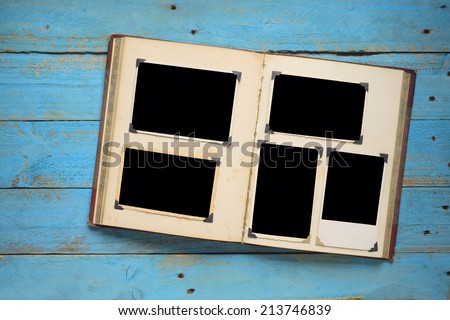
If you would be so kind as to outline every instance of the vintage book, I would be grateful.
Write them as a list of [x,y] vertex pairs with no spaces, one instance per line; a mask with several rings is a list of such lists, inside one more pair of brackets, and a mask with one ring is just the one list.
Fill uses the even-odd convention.
[[393,258],[415,75],[413,71],[277,54],[255,52],[164,41],[112,34],[109,44],[99,142],[89,221],[91,225],[117,227],[206,239],[319,252],[326,252],[388,259]]

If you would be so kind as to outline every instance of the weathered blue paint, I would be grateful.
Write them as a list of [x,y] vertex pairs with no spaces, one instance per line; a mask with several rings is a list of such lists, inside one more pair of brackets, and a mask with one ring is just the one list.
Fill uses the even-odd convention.
[[100,106],[102,102],[102,98],[106,55],[88,55],[16,54],[0,54],[0,118],[6,120],[100,120]]
[[[0,177],[0,187],[6,188],[25,187],[91,187],[92,183],[96,152],[99,122],[95,121],[4,121],[0,126],[0,136],[5,137],[0,147],[0,166],[2,170]],[[432,186],[446,186],[450,184],[450,180],[447,174],[450,155],[450,126],[450,120],[418,120],[411,123],[410,136],[410,142],[408,146],[404,185],[411,186],[427,185]]]
[[[382,0],[371,3],[361,0],[263,1],[132,1],[112,3],[108,1],[69,0],[56,2],[14,1],[7,0],[0,3],[0,156],[0,299],[227,299],[252,298],[257,299],[354,298],[447,299],[449,292],[450,250],[449,173],[450,151],[450,3],[446,0]],[[100,115],[107,36],[112,33],[123,33],[169,40],[260,51],[291,51],[312,57],[413,69],[418,71],[406,167],[405,186],[401,203],[397,252],[394,262],[353,257],[296,253],[286,250],[216,242],[132,231],[87,226],[87,221]],[[185,273],[183,280],[176,277],[179,272]],[[186,294],[189,288],[195,289],[194,294]]]
[[[106,55],[74,54],[69,55],[55,54],[1,54],[0,59],[0,118],[4,120],[100,120],[100,109],[104,77],[105,59]],[[417,88],[413,108],[412,119],[450,119],[450,110],[448,106],[450,102],[450,77],[446,76],[450,69],[450,54],[410,54],[380,54],[368,56],[344,56],[325,54],[303,55],[317,58],[384,66],[391,66],[411,69],[417,71]],[[435,99],[430,101],[430,96]]]
[[[106,228],[93,228],[88,226],[86,214],[89,208],[91,189],[2,189],[0,193],[0,202],[2,206],[2,217],[0,221],[0,252],[6,254],[39,254],[43,253],[68,254],[103,254],[140,253],[153,254],[182,253],[259,253],[294,252],[280,249],[217,242],[158,234]],[[450,252],[449,237],[450,231],[450,211],[442,207],[449,203],[447,188],[404,187],[400,213],[400,224],[396,252]]]
[[[43,2],[38,5],[31,1],[6,0],[1,3],[0,17],[2,33],[0,39],[4,51],[89,52],[105,52],[107,37],[112,33],[136,34],[159,39],[263,51],[276,50],[327,51],[350,52],[366,51],[371,52],[400,51],[448,52],[450,37],[448,31],[448,0],[383,0],[368,2],[363,0],[341,1],[318,0],[312,1],[285,0],[281,1],[266,0],[252,1],[231,0],[223,1],[195,0],[110,2],[106,0],[88,1]],[[178,6],[176,10],[169,9],[172,2]],[[193,36],[191,30],[197,31]],[[446,3],[447,8],[441,8]]]
[[2,187],[91,187],[94,171],[99,122],[95,121],[80,122],[76,121],[65,122],[63,121],[39,122],[7,121],[0,126],[0,135],[4,138],[0,147],[0,166],[2,170],[0,181]]
[[[351,258],[334,255],[317,254],[189,255],[163,255],[39,256],[3,256],[0,261],[1,271],[0,299],[70,299],[75,297],[81,299],[285,299],[345,298],[386,299],[441,299],[447,297],[450,280],[446,273],[450,264],[450,255],[437,253],[431,254],[398,254],[394,263],[366,258]],[[183,273],[184,279],[177,278],[178,273]],[[194,289],[193,294],[188,294],[187,289]]]

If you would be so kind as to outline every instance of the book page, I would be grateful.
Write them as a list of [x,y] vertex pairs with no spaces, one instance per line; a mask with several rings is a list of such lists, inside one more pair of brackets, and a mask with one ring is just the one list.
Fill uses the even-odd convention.
[[[249,199],[244,237],[245,243],[313,251],[382,257],[385,246],[389,246],[389,240],[385,240],[385,234],[389,232],[387,222],[397,211],[389,205],[390,197],[395,197],[397,186],[398,160],[394,161],[396,148],[402,148],[402,142],[397,139],[399,118],[406,122],[401,105],[404,72],[400,70],[315,59],[266,54],[256,139],[275,146],[283,145],[319,151],[320,155],[314,167],[316,178],[312,183],[315,192],[312,199],[302,191],[304,178],[285,182],[299,191],[289,198],[273,196],[273,201],[290,201],[289,210],[271,213],[274,225],[276,220],[284,220],[293,223],[304,223],[307,219],[299,220],[299,216],[310,215],[309,233],[300,237],[281,236],[275,232],[270,233],[254,230],[253,213],[257,200],[259,167],[252,168]],[[334,200],[337,205],[331,205],[331,182],[327,183],[327,177],[332,165],[344,167],[335,178],[334,192],[339,192],[339,197]],[[347,216],[368,215],[370,210],[372,217],[370,221],[341,218]],[[373,170],[371,162],[377,163],[376,177],[365,178]],[[344,155],[356,158],[347,170]],[[333,214],[325,215],[323,206],[330,202]],[[369,188],[374,182],[367,182],[367,195],[363,185],[367,179],[376,179],[375,188]],[[329,161],[333,154],[344,162]],[[302,203],[311,201],[312,205],[307,211]],[[372,202],[371,209],[357,203]],[[354,100],[348,100],[352,89],[355,95]],[[354,179],[346,179],[345,175],[352,172]],[[282,117],[292,124],[286,125],[281,121]],[[298,167],[305,166],[305,161],[299,161]],[[362,115],[354,117],[353,113],[362,111]],[[305,225],[298,225],[298,230],[305,230]],[[271,108],[284,108],[282,112]],[[339,88],[333,93],[333,86]],[[314,86],[322,86],[322,91]],[[326,197],[326,188],[330,191]],[[281,88],[282,83],[288,88]],[[260,156],[259,148],[256,154]],[[278,96],[283,92],[283,97]]]
[[[103,202],[95,213],[102,216],[98,224],[193,237],[227,241],[241,241],[246,204],[258,103],[263,55],[244,51],[126,37],[121,39],[119,75],[115,84],[116,98],[111,109],[115,113],[107,119],[112,130],[111,139],[115,144],[109,151],[109,158],[103,153],[99,163],[112,161],[112,153],[120,159],[120,163],[107,168]],[[184,177],[176,173],[167,176],[170,182],[156,178],[159,170],[150,165],[146,166],[148,174],[142,174],[141,178],[148,181],[139,181],[140,176],[124,166],[124,160],[129,152],[136,149],[142,151],[137,157],[156,156],[166,154],[172,159],[180,156],[191,161],[214,161],[217,165],[211,178],[200,179],[200,171]],[[220,110],[215,110],[217,102],[203,98],[214,96],[208,91],[215,90],[214,86],[202,80],[204,73],[211,75],[224,75],[235,79],[234,94],[231,98],[232,114],[229,120],[229,137],[226,142],[209,137],[207,132],[214,132],[221,119]],[[148,79],[142,90],[151,95],[138,107],[143,110],[139,116],[133,116],[133,107],[137,109],[136,94],[139,66],[152,67],[149,77],[155,75],[156,79]],[[173,87],[170,92],[174,95],[184,95],[183,100],[174,100],[168,95],[152,99],[165,88],[162,84],[159,89],[151,89],[165,81]],[[169,68],[178,68],[177,73],[198,76],[197,81],[190,79],[182,83],[175,78],[164,80],[165,76],[173,70]],[[202,127],[203,136],[184,135],[183,130],[194,123],[193,128]],[[158,129],[159,121],[172,126],[178,120],[182,132],[171,134],[170,127]],[[197,201],[204,201],[192,215],[188,208]],[[166,101],[183,101],[189,99],[198,99],[182,105],[172,105]],[[164,191],[150,187],[152,183],[165,184]],[[197,111],[198,101],[210,109]],[[209,185],[200,193],[196,193],[203,183]],[[155,117],[159,117],[157,122],[147,125]],[[223,140],[224,132],[223,128],[218,138]],[[121,187],[134,189],[125,193]],[[173,108],[175,112],[166,112],[167,108]],[[191,117],[190,109],[198,114]],[[163,201],[152,200],[163,196]],[[173,205],[169,202],[177,202],[180,206]],[[180,87],[184,83],[189,89]],[[161,192],[170,192],[169,196]],[[157,76],[158,69],[162,72]]]

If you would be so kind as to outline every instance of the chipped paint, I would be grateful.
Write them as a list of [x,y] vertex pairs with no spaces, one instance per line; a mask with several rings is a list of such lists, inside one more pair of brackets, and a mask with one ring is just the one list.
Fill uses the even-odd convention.
[[[29,32],[23,35],[13,33],[11,34],[0,34],[0,42],[4,44],[10,43],[11,41],[16,42],[28,42],[34,45],[38,43],[45,43],[57,41],[55,37],[50,37],[47,35],[43,36],[43,32],[47,32],[50,28],[49,24],[44,27],[40,27],[36,30],[42,35],[34,35],[33,33]],[[79,44],[74,46],[69,47],[70,51],[86,51],[86,44],[95,43],[102,43],[106,44],[108,37],[106,36],[101,36],[99,37],[71,37],[67,39],[67,42],[74,44]],[[15,51],[14,47],[12,50]],[[103,48],[106,49],[106,47]]]
[[[13,243],[9,243],[2,247],[2,249],[3,253],[16,254],[14,255],[23,254],[40,254],[46,252],[40,247],[35,245],[27,244]],[[32,228],[25,228],[25,232],[30,233]]]
[[[108,37],[72,37],[67,41],[72,44],[65,49],[69,52],[80,52],[88,50],[88,49],[85,44],[102,43],[106,44]],[[97,47],[100,49],[100,46],[93,46],[97,51]],[[106,49],[106,46],[102,48]],[[100,52],[103,51],[101,49]]]
[[450,185],[450,179],[449,179],[427,176],[423,175],[425,176],[420,176],[417,178],[411,178],[407,176],[405,177],[403,182],[403,186],[411,187],[420,186],[446,186]]
[[[13,188],[25,186],[28,184],[28,179],[27,177],[23,175],[17,174],[14,178],[11,184],[11,188]],[[24,165],[27,167],[28,165],[29,164]]]
[[13,126],[13,128],[17,130],[17,135],[22,136],[23,136],[23,131],[19,128],[18,124],[15,123]]
[[26,33],[25,35],[13,34],[1,34],[0,36],[0,40],[2,43],[6,43],[10,40],[17,41],[26,40],[24,41],[34,42],[38,42],[42,40],[42,38],[34,35],[30,33]]
[[64,242],[63,241],[64,246],[57,251],[60,253],[72,253],[76,252],[83,251],[82,244],[85,240],[87,236],[75,236],[71,241],[70,236],[66,238]]
[[363,300],[365,299],[364,296],[346,296],[342,297],[326,298],[320,298],[318,299],[331,300]]
[[45,120],[60,120],[64,119],[64,116],[62,114],[49,110],[45,112],[44,117]]
[[32,62],[25,65],[22,70],[24,74],[28,73],[28,70],[31,69],[35,76],[38,78],[46,74],[57,73],[71,73],[76,70],[87,71],[100,72],[104,70],[104,63],[105,65],[104,57],[94,56],[72,55],[64,55],[54,60],[50,58],[46,58],[39,61]]
[[11,184],[11,188],[16,188],[19,184],[20,180],[20,176],[18,175],[16,175]]
[[46,177],[47,176],[40,175],[36,175],[38,176],[34,176],[31,183],[31,187],[32,186],[49,187],[54,185],[54,182]]
[[162,270],[181,269],[186,269],[191,267],[200,263],[201,261],[199,257],[193,257],[189,255],[175,255],[171,256],[166,257],[159,263],[158,268]]

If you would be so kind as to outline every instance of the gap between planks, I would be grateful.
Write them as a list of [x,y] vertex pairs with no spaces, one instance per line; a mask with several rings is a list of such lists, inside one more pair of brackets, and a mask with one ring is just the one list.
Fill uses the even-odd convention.
[[[282,54],[293,55],[299,55],[303,54],[312,55],[325,55],[348,56],[365,56],[382,55],[393,54],[397,55],[406,54],[413,54],[418,55],[431,54],[429,55],[437,54],[444,55],[450,53],[450,51],[369,51],[320,51],[298,50],[269,50],[265,51],[254,51],[260,53]],[[108,51],[63,51],[59,52],[49,51],[22,51],[4,50],[0,50],[0,54],[16,54],[59,55],[106,55]],[[250,51],[246,49],[233,48],[237,50]]]

